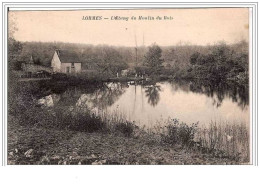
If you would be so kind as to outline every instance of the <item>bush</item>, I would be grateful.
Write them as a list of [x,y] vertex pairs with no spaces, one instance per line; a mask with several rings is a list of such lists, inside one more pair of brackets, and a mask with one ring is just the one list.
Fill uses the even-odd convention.
[[116,132],[123,134],[125,137],[129,137],[133,134],[134,128],[137,126],[130,122],[121,122],[123,123],[118,123],[116,126]]
[[171,144],[180,144],[180,145],[189,147],[193,146],[195,133],[198,123],[194,123],[190,126],[184,123],[180,123],[179,120],[175,119],[173,119],[165,126],[166,128],[167,133],[166,135],[162,135],[164,143],[165,142]]
[[[105,124],[102,120],[101,118],[94,114],[89,112],[78,112],[76,111],[75,113],[71,112],[61,113],[56,113],[58,116],[57,115],[57,119],[59,123],[59,127],[64,128],[66,127],[72,130],[86,132],[95,132],[104,130]],[[57,114],[62,114],[60,115]]]

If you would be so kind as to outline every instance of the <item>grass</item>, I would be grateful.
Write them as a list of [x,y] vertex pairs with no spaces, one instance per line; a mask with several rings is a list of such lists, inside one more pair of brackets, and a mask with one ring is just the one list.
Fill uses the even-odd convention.
[[215,122],[211,122],[208,128],[202,128],[198,127],[198,123],[193,123],[192,125],[188,125],[182,122],[180,123],[177,119],[173,119],[163,128],[167,130],[162,135],[163,142],[168,143],[174,145],[179,144],[188,149],[193,150],[199,151],[202,153],[206,153],[210,154],[215,157],[223,157],[231,159],[240,162],[250,162],[250,152],[249,141],[250,139],[249,134],[249,130],[245,124]]
[[205,151],[212,153],[216,156],[223,157],[227,157],[243,162],[249,162],[250,158],[250,146],[249,148],[250,143],[249,130],[244,124],[230,123],[221,123],[211,122],[211,123],[208,129],[201,129],[197,130],[196,138],[198,142],[197,143],[200,150]]

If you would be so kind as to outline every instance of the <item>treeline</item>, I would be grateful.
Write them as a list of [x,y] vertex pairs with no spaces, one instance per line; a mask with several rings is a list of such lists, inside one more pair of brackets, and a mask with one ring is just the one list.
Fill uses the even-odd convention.
[[[227,45],[223,43],[206,46],[185,45],[162,47],[155,45],[153,45],[149,47],[137,47],[137,52],[135,47],[121,47],[102,45],[97,46],[85,44],[66,43],[58,42],[20,42],[13,40],[9,40],[9,64],[12,69],[19,70],[22,62],[28,62],[30,57],[33,56],[35,64],[50,66],[51,60],[53,56],[55,49],[65,49],[76,52],[81,60],[83,69],[88,70],[94,69],[103,71],[108,70],[115,74],[115,73],[127,68],[149,68],[149,63],[147,66],[147,61],[158,60],[161,68],[155,68],[159,75],[165,75],[180,78],[203,78],[220,80],[218,79],[233,79],[239,77],[248,76],[248,43],[244,41],[231,45]],[[158,54],[155,52],[160,58],[152,58],[154,54],[151,51],[154,46],[159,47]]]

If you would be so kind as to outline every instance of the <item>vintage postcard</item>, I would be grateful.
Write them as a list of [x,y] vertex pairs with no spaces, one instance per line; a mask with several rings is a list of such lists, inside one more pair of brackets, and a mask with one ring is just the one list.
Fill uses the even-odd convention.
[[22,10],[8,9],[8,100],[7,157],[7,165],[25,165],[29,164],[46,165],[145,165],[251,164],[251,159],[250,98],[249,90],[250,64],[249,60],[250,38],[250,11],[248,7],[218,8],[161,8],[116,9],[90,10],[86,9],[56,10]]

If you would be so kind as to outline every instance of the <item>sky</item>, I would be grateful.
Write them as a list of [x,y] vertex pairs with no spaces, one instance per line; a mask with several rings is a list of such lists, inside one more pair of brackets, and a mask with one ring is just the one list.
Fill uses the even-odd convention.
[[[154,43],[163,46],[169,46],[179,44],[188,44],[203,45],[214,44],[223,41],[229,44],[244,40],[248,41],[249,25],[249,12],[247,8],[207,8],[205,9],[158,9],[136,10],[85,10],[63,11],[10,11],[8,16],[10,26],[16,25],[17,30],[14,34],[15,39],[21,41],[62,42],[79,43],[99,45],[104,44],[118,46],[139,46],[143,45],[148,46]],[[102,16],[102,20],[82,20],[86,16]],[[124,17],[128,17],[128,20],[112,20],[115,16]],[[139,20],[139,16],[148,17],[155,20]],[[173,18],[165,21],[164,16]],[[131,20],[133,16],[137,20]],[[156,19],[159,17],[163,18],[160,20]]]

